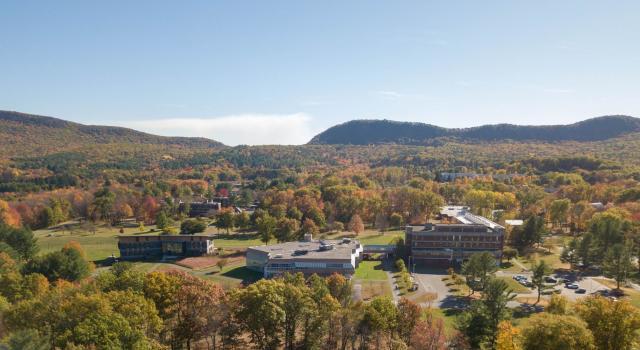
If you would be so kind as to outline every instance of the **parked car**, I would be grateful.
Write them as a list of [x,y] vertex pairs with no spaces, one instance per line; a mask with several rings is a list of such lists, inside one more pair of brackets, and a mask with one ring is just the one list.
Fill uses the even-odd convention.
[[577,294],[584,294],[586,293],[586,289],[582,288],[578,288],[580,289],[576,289],[575,292]]
[[557,280],[555,278],[548,276],[546,277],[545,278],[545,282],[548,283],[557,283]]
[[574,283],[570,283],[565,286],[568,289],[575,289],[575,290],[579,289],[579,285]]

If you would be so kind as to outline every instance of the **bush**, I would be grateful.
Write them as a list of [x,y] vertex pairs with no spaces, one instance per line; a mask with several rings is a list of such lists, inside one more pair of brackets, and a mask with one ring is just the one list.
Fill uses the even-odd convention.
[[207,226],[203,221],[195,219],[189,219],[184,221],[183,221],[180,227],[180,234],[194,234],[204,232]]

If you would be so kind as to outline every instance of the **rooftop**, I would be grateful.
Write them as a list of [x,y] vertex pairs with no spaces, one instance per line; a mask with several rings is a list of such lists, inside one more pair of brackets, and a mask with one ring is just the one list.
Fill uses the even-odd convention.
[[348,239],[343,240],[331,240],[315,241],[287,242],[278,244],[263,246],[258,246],[248,247],[251,249],[268,253],[271,259],[281,259],[285,260],[289,259],[302,260],[337,259],[351,259],[352,251],[360,246],[359,241]]

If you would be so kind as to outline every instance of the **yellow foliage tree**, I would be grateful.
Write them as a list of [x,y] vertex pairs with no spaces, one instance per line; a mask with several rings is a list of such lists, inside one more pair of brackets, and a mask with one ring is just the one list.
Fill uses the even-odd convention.
[[522,350],[518,343],[519,330],[512,325],[510,321],[501,321],[498,326],[498,331],[496,341],[496,350]]

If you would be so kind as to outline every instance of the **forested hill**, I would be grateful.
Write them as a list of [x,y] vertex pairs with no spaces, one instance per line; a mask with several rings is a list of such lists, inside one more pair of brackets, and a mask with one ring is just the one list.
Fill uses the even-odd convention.
[[640,132],[640,118],[616,115],[593,118],[572,124],[561,125],[528,126],[508,124],[486,125],[477,127],[458,129],[449,129],[423,123],[390,121],[391,120],[355,120],[334,126],[315,136],[309,143],[314,144],[347,144],[360,145],[389,143],[413,145],[424,144],[441,137],[450,137],[469,140],[490,141],[510,140],[519,141],[529,141],[533,140],[548,141],[600,141],[620,136],[627,133]]
[[85,125],[55,118],[9,111],[0,111],[0,147],[3,151],[3,157],[18,155],[23,156],[37,153],[44,154],[104,144],[136,145],[151,145],[177,147],[210,148],[223,146],[222,143],[205,138],[171,137],[159,136],[121,127]]

